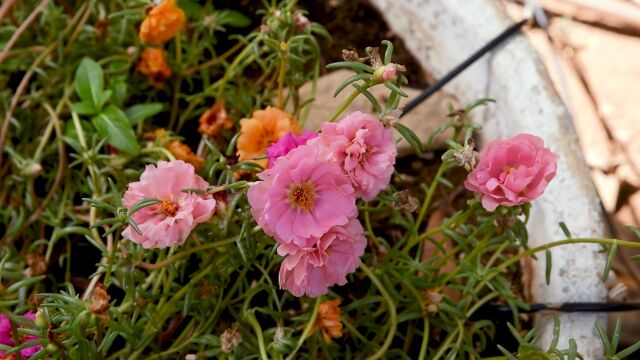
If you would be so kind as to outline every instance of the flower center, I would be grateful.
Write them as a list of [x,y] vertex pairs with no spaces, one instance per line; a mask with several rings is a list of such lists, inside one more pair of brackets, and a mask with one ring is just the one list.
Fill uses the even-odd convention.
[[359,164],[362,165],[367,161],[368,157],[370,154],[372,149],[370,145],[369,144],[365,144],[365,151],[360,155]]
[[177,202],[169,198],[164,198],[161,203],[159,208],[159,212],[167,216],[175,216],[179,209],[179,206]]
[[314,205],[315,195],[315,190],[314,185],[308,182],[304,182],[300,184],[294,184],[290,187],[288,195],[288,200],[291,206],[295,209],[299,209],[307,211],[312,209]]

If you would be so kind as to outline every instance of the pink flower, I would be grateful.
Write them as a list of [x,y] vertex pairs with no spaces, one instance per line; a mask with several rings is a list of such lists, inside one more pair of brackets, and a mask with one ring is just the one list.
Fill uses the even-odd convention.
[[[9,318],[5,314],[0,314],[0,344],[6,345],[12,347],[19,345],[20,344],[15,344],[13,338],[11,330],[11,326]],[[21,350],[20,353],[23,358],[29,358],[42,349],[42,345],[34,345]],[[22,339],[21,338],[22,343],[39,339],[40,338],[30,335],[24,335]],[[22,316],[25,318],[27,318],[33,321],[36,315],[33,311],[29,311]],[[4,351],[0,350],[0,357],[5,355]]]
[[156,166],[148,164],[139,181],[130,183],[123,199],[123,204],[128,207],[143,199],[160,199],[161,203],[145,207],[133,214],[132,219],[136,222],[142,233],[140,236],[130,225],[122,232],[123,236],[141,245],[145,248],[162,248],[182,244],[191,232],[198,224],[208,221],[213,214],[217,202],[209,195],[183,192],[182,190],[191,189],[206,190],[208,186],[207,182],[195,173],[195,169],[192,165],[180,160],[173,161],[159,161]]
[[269,167],[273,167],[277,159],[284,156],[294,149],[302,145],[306,144],[309,140],[318,136],[317,132],[308,131],[304,131],[301,135],[297,136],[292,133],[293,132],[288,132],[284,135],[279,138],[277,142],[273,143],[271,146],[266,149],[266,153],[268,157],[269,161]]
[[354,191],[349,179],[340,168],[328,160],[330,156],[319,147],[308,144],[296,148],[277,161],[273,168],[267,169],[258,175],[262,181],[255,184],[248,190],[248,198],[254,218],[267,235],[273,236],[282,244],[293,244],[298,247],[308,247],[313,245],[313,239],[321,236],[334,226],[346,225],[357,213]]
[[383,81],[391,81],[396,80],[397,74],[397,70],[395,64],[390,64],[385,66],[383,71],[382,73],[382,77]]
[[360,112],[355,112],[336,123],[324,122],[319,139],[323,145],[329,147],[334,156],[334,159],[348,175],[353,185],[357,195],[368,201],[373,199],[378,193],[387,187],[394,169],[395,160],[397,152],[392,132],[373,116]]
[[[366,239],[363,235],[363,228],[357,219],[351,219],[346,225],[333,227],[320,237],[316,239],[312,246],[299,249],[286,257],[281,265],[279,276],[280,287],[289,291],[296,296],[307,295],[313,297],[325,294],[330,286],[337,284],[344,285],[347,281],[346,276],[357,269],[360,262],[360,258],[363,254],[367,243]],[[286,248],[283,252],[282,246],[278,248],[279,253],[288,252]]]
[[521,134],[510,139],[492,141],[485,150],[480,153],[480,161],[474,170],[470,172],[464,184],[467,189],[481,195],[482,205],[487,211],[494,211],[498,205],[510,207],[531,201],[538,197],[542,194],[549,183],[555,177],[557,155],[544,146],[543,140],[536,136],[528,134]]

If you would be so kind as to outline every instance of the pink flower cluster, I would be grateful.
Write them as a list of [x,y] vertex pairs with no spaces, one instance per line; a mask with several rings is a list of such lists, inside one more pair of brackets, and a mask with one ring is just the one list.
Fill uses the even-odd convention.
[[209,195],[204,195],[182,190],[207,190],[208,184],[205,180],[196,174],[193,166],[181,160],[160,161],[155,165],[148,165],[142,174],[139,181],[130,183],[123,199],[123,204],[129,208],[139,201],[146,199],[159,199],[160,203],[145,207],[131,215],[143,234],[138,234],[130,225],[121,233],[124,237],[140,244],[144,248],[163,248],[183,244],[190,233],[198,224],[208,221],[214,213],[216,206],[216,200]]
[[281,288],[286,289],[296,296],[318,296],[326,293],[329,287],[336,284],[344,285],[348,274],[356,270],[366,245],[363,229],[357,218],[356,197],[371,200],[388,185],[393,169],[397,152],[391,130],[385,128],[379,120],[368,114],[357,112],[346,117],[338,123],[324,123],[320,134],[312,139],[303,139],[304,145],[298,145],[295,138],[284,138],[273,146],[279,151],[270,154],[281,154],[279,158],[273,158],[273,166],[258,175],[261,180],[249,189],[248,196],[253,216],[266,234],[274,237],[279,244],[278,253],[286,257],[281,265],[279,279]]
[[545,147],[542,139],[531,134],[520,134],[510,139],[493,141],[480,154],[480,161],[474,170],[470,172],[464,184],[467,189],[480,195],[483,207],[489,211],[493,211],[500,205],[510,207],[532,201],[543,193],[549,183],[555,176],[557,167],[556,162],[558,156]]
[[[5,314],[0,314],[0,344],[6,345],[12,347],[19,345],[20,344],[15,344],[13,338],[11,330],[11,326],[9,318]],[[43,345],[34,345],[21,350],[20,353],[21,357],[25,359],[31,357],[41,349]],[[36,313],[29,311],[22,316],[31,320],[35,320]],[[25,335],[22,340],[24,342],[36,340],[39,338],[29,335]],[[4,352],[0,349],[0,357],[4,357]]]

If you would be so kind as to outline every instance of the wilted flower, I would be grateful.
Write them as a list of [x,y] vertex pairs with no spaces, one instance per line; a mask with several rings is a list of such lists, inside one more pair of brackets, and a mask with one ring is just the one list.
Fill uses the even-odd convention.
[[180,160],[170,161],[160,161],[155,165],[147,165],[138,182],[130,183],[123,199],[123,204],[128,207],[143,199],[160,199],[160,203],[145,207],[133,214],[132,218],[138,225],[142,233],[140,236],[130,225],[122,232],[123,236],[141,245],[145,248],[163,248],[171,246],[181,245],[186,239],[191,231],[199,224],[208,221],[213,214],[217,202],[209,195],[181,191],[189,189],[205,191],[208,187],[208,183],[196,174],[193,166]]
[[98,283],[94,289],[92,293],[91,299],[90,310],[95,316],[101,320],[106,323],[109,317],[108,313],[110,305],[109,303],[110,297],[107,292],[106,288],[102,283]]
[[444,297],[442,294],[437,291],[432,290],[428,290],[421,293],[422,297],[424,301],[427,305],[424,310],[429,314],[437,314],[439,307],[439,305]]
[[341,321],[341,317],[340,300],[337,299],[333,300],[324,301],[319,305],[317,317],[314,327],[319,326],[324,340],[326,343],[330,343],[332,338],[338,338],[342,337],[343,325]]
[[419,205],[418,199],[412,196],[410,191],[406,188],[405,190],[399,191],[394,194],[394,199],[392,203],[392,207],[396,209],[405,211],[412,212],[416,211]]
[[[203,168],[205,159],[201,157],[196,155],[189,146],[185,144],[178,140],[172,140],[165,143],[165,148],[169,150],[173,154],[177,160],[182,160],[193,165],[197,173]],[[169,135],[164,129],[157,129],[153,134],[155,138],[161,141],[168,139]]]
[[477,153],[474,149],[475,145],[473,139],[469,138],[464,146],[456,145],[459,147],[450,150],[443,154],[442,159],[444,161],[449,161],[454,163],[458,166],[464,167],[467,171],[471,171],[476,166],[476,162]]
[[233,351],[242,341],[242,336],[239,325],[235,322],[231,327],[226,329],[220,336],[221,350],[225,353],[229,353]]
[[310,22],[308,18],[306,16],[301,13],[297,13],[294,17],[294,25],[297,31],[303,33],[301,32],[306,32],[309,30],[310,26]]
[[287,244],[281,244],[278,248],[278,254],[283,255],[288,254],[282,263],[279,274],[280,287],[287,290],[296,296],[307,295],[313,297],[325,294],[330,286],[336,285],[344,285],[347,281],[346,276],[356,270],[366,247],[367,241],[363,234],[363,229],[358,219],[351,219],[348,224],[341,226],[334,226],[318,238],[313,239],[314,243],[307,247],[300,248]]
[[153,8],[149,13],[141,25],[139,34],[141,41],[150,43],[156,45],[161,45],[173,38],[178,33],[185,23],[186,18],[183,10],[176,5],[176,0],[164,0],[161,4]]
[[237,152],[240,161],[254,161],[266,169],[267,163],[267,159],[254,160],[254,158],[265,154],[266,148],[276,141],[290,130],[296,134],[300,132],[296,122],[292,118],[290,114],[276,108],[270,107],[265,108],[267,109],[254,111],[251,118],[245,118],[240,120],[241,132],[237,142]]
[[379,120],[372,116],[361,112],[354,112],[337,123],[324,122],[319,139],[322,145],[328,147],[332,153],[334,159],[350,178],[357,195],[368,201],[372,200],[380,191],[387,187],[393,172],[397,151],[392,131],[386,128]]
[[318,136],[317,132],[309,131],[303,131],[302,135],[297,136],[292,133],[294,132],[288,132],[269,147],[265,150],[269,160],[269,167],[273,167],[277,159],[288,154],[292,150],[307,143],[309,140]]
[[229,129],[233,127],[233,121],[228,116],[223,101],[217,101],[212,107],[201,115],[199,119],[199,126],[198,130],[201,134],[206,135],[212,138],[216,137],[222,129]]
[[258,176],[262,181],[256,183],[247,191],[253,217],[269,236],[274,236],[280,244],[296,246],[302,248],[313,246],[315,239],[320,237],[332,227],[347,224],[357,213],[353,188],[348,178],[339,167],[328,161],[329,156],[321,148],[307,144],[291,151],[287,156],[276,162],[275,166],[262,172]]
[[160,89],[164,86],[164,82],[170,77],[172,73],[166,61],[166,55],[164,50],[156,48],[147,48],[141,53],[137,68],[138,72],[145,76],[149,79],[149,83],[156,88]]
[[32,277],[41,275],[46,274],[48,267],[45,257],[41,253],[35,252],[29,252],[26,257],[28,267],[25,272],[26,277]]
[[[15,343],[12,334],[11,328],[11,324],[9,318],[5,315],[0,313],[0,344],[6,345],[12,347],[19,345]],[[20,353],[21,356],[26,359],[32,356],[42,348],[42,345],[33,345],[21,350]],[[22,343],[39,339],[40,338],[30,335],[25,335],[20,339],[21,343]],[[36,313],[29,311],[22,316],[25,318],[27,318],[33,321],[36,317]],[[0,356],[4,357],[4,351],[0,350]]]
[[492,141],[480,154],[480,161],[474,170],[470,172],[464,184],[467,189],[480,194],[483,207],[489,211],[495,210],[497,206],[501,205],[509,207],[522,204],[533,200],[542,194],[556,173],[556,167],[557,155],[544,146],[543,140],[536,136],[528,134],[521,134],[509,139]]

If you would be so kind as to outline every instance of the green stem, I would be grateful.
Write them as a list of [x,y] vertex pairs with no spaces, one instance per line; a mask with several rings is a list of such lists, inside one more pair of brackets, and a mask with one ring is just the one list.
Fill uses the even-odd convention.
[[281,41],[280,63],[279,67],[278,86],[277,96],[278,106],[279,110],[283,108],[283,97],[284,83],[286,72],[286,48],[287,44]]
[[336,120],[340,115],[357,97],[360,93],[358,90],[354,90],[345,101],[341,105],[332,115],[331,117],[326,120],[326,122],[332,122]]
[[255,312],[252,310],[246,313],[246,320],[251,324],[255,331],[258,342],[259,349],[262,360],[269,360],[266,351],[262,330],[258,322],[255,317]]
[[293,351],[285,360],[292,360],[297,352],[302,346],[307,337],[311,334],[311,331],[315,324],[320,304],[322,297],[315,298],[316,299],[312,314],[304,330],[302,335],[298,341],[296,348]]
[[372,270],[363,263],[361,262],[360,267],[366,274],[377,288],[387,303],[389,311],[389,323],[390,321],[389,331],[381,348],[372,355],[367,358],[367,360],[375,360],[380,358],[383,356],[390,346],[397,328],[397,315],[394,303],[389,294],[378,278],[376,276]]
[[425,359],[427,353],[429,338],[429,320],[428,316],[423,316],[424,324],[423,337],[422,341],[419,355],[418,359],[423,360],[421,359]]
[[438,169],[434,178],[428,189],[425,199],[422,205],[415,223],[415,229],[419,230],[420,226],[426,215],[428,209],[431,202],[439,181],[447,167],[448,166],[446,162],[442,162]]

